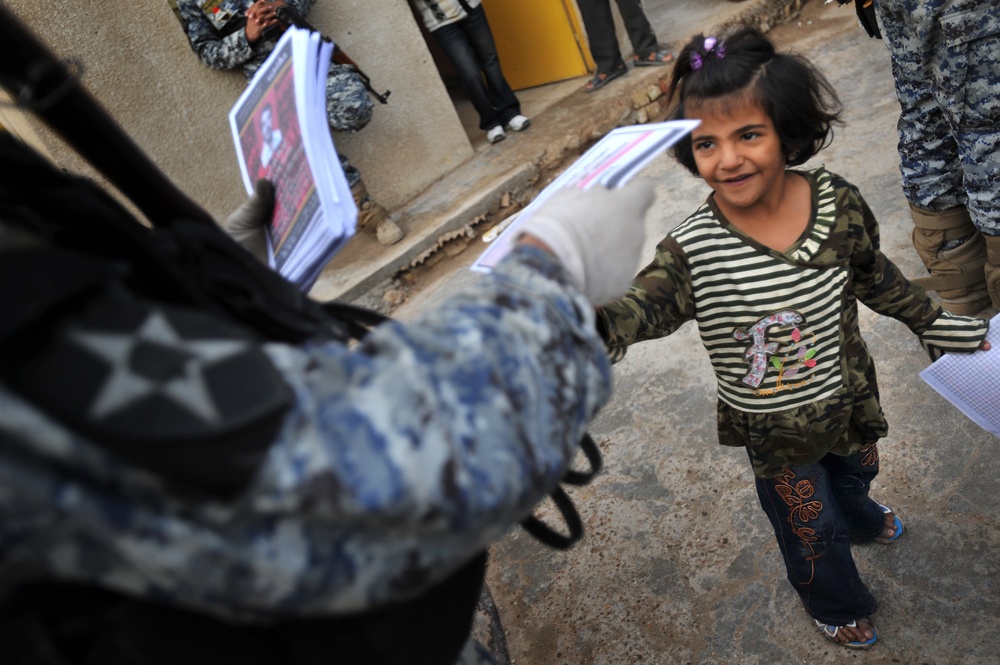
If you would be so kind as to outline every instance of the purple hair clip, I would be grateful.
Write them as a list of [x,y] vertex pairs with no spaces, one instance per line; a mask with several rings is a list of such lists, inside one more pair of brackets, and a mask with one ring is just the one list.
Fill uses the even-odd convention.
[[702,53],[707,56],[714,51],[717,58],[721,60],[725,57],[726,51],[726,46],[724,42],[719,42],[715,36],[707,36],[704,40],[701,52],[693,51],[690,56],[691,67],[693,71],[698,71],[704,64]]

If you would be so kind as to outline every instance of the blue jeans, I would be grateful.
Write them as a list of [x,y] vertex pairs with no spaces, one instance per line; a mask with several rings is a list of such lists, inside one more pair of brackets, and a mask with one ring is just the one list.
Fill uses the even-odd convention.
[[857,454],[846,457],[829,454],[816,463],[789,469],[775,478],[755,479],[758,498],[774,529],[779,547],[785,562],[788,579],[799,595],[808,613],[814,618],[831,625],[843,625],[854,619],[865,617],[876,610],[876,602],[860,578],[851,553],[851,541],[870,541],[881,533],[886,520],[878,504],[868,496],[870,485],[878,472],[878,451],[875,443],[864,446]]
[[463,87],[480,117],[480,128],[486,130],[499,125],[505,125],[515,116],[520,114],[519,101],[502,74],[494,40],[483,7],[479,6],[470,12],[466,18],[439,28],[432,33],[460,75]]

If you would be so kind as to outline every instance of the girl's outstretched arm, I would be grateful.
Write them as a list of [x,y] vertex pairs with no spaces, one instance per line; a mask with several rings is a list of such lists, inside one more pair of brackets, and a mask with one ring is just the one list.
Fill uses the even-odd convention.
[[984,340],[989,324],[980,318],[954,315],[945,311],[929,298],[925,290],[907,279],[899,268],[880,251],[879,228],[874,215],[856,188],[847,185],[847,197],[841,205],[859,221],[851,234],[854,244],[850,259],[854,283],[853,291],[857,299],[878,313],[897,319],[906,325],[919,337],[921,344],[934,360],[947,352],[969,353],[990,348]]
[[599,308],[597,322],[598,328],[607,346],[612,362],[617,362],[624,358],[628,346],[637,342],[664,337],[674,332],[685,322],[694,318],[695,306],[689,265],[683,251],[672,237],[668,236],[658,244],[653,261],[637,275],[626,295]]

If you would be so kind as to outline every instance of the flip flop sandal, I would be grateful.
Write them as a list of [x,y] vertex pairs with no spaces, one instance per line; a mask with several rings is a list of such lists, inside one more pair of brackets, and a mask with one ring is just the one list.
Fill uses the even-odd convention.
[[633,56],[633,63],[637,66],[661,66],[669,64],[673,62],[675,58],[673,54],[665,50],[659,49],[643,57],[637,55]]
[[[839,646],[855,649],[868,649],[877,641],[878,635],[873,623],[866,617],[862,617],[861,619],[849,621],[845,626],[828,625],[814,619],[817,626],[825,637]],[[844,627],[857,628],[857,621],[861,620],[867,623],[871,626],[872,632],[872,637],[868,640],[862,641],[839,642],[836,638],[840,628]]]
[[628,70],[624,62],[621,67],[613,70],[607,73],[598,72],[590,82],[583,88],[587,92],[593,92],[603,87],[613,80],[626,74]]
[[881,544],[890,544],[902,535],[904,531],[904,526],[898,515],[896,515],[892,509],[882,504],[878,504],[884,514],[892,514],[894,519],[894,535],[890,537],[875,537],[873,541]]

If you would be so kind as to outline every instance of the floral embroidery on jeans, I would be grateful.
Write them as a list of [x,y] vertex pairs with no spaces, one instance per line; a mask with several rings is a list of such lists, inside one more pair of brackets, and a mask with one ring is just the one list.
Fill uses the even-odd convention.
[[862,447],[859,451],[861,466],[872,467],[877,466],[879,462],[879,454],[877,444],[873,442]]
[[803,545],[811,554],[804,559],[812,566],[810,577],[804,584],[809,584],[812,580],[815,571],[813,561],[817,558],[812,544],[818,540],[815,529],[807,525],[818,518],[824,507],[822,502],[817,500],[810,500],[815,492],[813,484],[810,480],[803,480],[793,483],[796,477],[794,472],[787,469],[784,473],[774,478],[775,491],[789,508],[788,521],[793,533],[798,537]]

